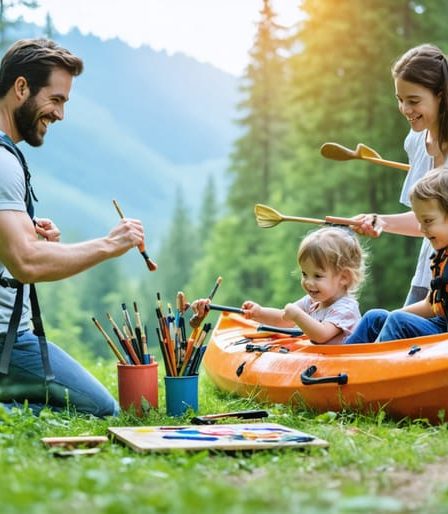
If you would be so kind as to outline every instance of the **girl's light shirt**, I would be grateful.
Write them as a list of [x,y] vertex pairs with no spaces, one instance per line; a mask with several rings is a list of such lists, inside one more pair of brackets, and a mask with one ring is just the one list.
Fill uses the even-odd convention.
[[314,302],[308,294],[294,303],[299,307],[316,320],[321,322],[325,321],[333,324],[343,331],[324,344],[343,344],[345,340],[353,331],[356,325],[359,321],[361,317],[358,301],[354,298],[349,296],[344,296],[340,298],[330,306],[325,308],[320,308],[320,302]]
[[[427,153],[426,145],[427,129],[417,133],[411,129],[404,142],[404,149],[408,155],[409,163],[411,167],[404,182],[400,198],[400,202],[406,206],[411,207],[409,196],[410,190],[415,183],[434,167],[434,158]],[[411,286],[422,287],[429,289],[431,280],[432,279],[430,266],[431,262],[431,256],[434,252],[427,238],[423,238],[414,276],[411,282]]]

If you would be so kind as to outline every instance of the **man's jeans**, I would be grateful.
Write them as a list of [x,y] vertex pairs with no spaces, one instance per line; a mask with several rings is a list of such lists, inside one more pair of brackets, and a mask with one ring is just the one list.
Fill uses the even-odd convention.
[[[78,413],[88,413],[101,417],[118,414],[119,409],[118,404],[103,385],[77,362],[60,348],[48,341],[49,360],[56,379],[45,384],[44,374],[38,338],[30,330],[18,335],[17,340],[14,344],[10,366],[8,375],[0,374],[0,402],[4,403],[7,407],[27,401],[34,412],[38,412],[45,405],[60,411],[66,407],[74,408]],[[0,353],[3,349],[4,336],[0,340]]]
[[346,339],[345,343],[348,344],[390,341],[398,339],[402,339],[447,332],[447,320],[443,317],[439,316],[427,319],[420,316],[399,310],[390,312],[383,309],[372,309],[365,313],[352,334]]

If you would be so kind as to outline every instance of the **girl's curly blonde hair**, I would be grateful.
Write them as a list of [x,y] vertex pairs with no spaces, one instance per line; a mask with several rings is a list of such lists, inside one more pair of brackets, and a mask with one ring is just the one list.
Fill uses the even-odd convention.
[[362,248],[356,235],[345,229],[334,227],[325,227],[309,233],[302,241],[299,247],[297,255],[297,259],[299,266],[307,259],[311,260],[317,267],[323,270],[331,269],[332,271],[337,273],[346,270],[349,272],[351,278],[346,291],[352,295],[355,295],[365,277],[366,269],[366,253]]

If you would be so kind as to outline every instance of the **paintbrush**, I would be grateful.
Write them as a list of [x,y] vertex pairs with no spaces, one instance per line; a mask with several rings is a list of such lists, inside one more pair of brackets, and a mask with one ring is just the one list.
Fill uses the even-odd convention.
[[[140,244],[138,248],[140,253],[144,259],[149,270],[149,271],[153,271],[157,270],[157,264],[153,261],[150,258],[147,254],[145,248],[144,244]],[[113,203],[121,219],[125,218],[124,214],[116,200],[112,200]]]
[[[189,322],[191,327],[194,328],[198,328],[201,323],[205,317],[206,313],[204,316],[201,316],[197,313],[191,317]],[[222,281],[222,277],[220,276],[219,276],[216,281],[216,282],[207,298],[211,301],[213,298],[216,292]]]
[[127,364],[126,360],[125,359],[120,352],[112,340],[108,335],[100,324],[96,319],[97,318],[92,317],[92,320],[95,325],[104,337],[106,341],[119,361],[119,362],[123,364]]
[[125,354],[126,359],[127,357],[128,364],[132,364],[132,359],[130,355],[129,354],[128,349],[124,341],[125,337],[122,333],[110,314],[106,312],[106,315],[112,326],[112,328]]
[[141,352],[140,352],[142,356],[143,364],[150,364],[150,357],[148,351],[146,334],[143,330],[139,310],[136,302],[133,302],[134,311],[135,319],[135,332],[137,339]]
[[203,345],[208,333],[212,327],[211,323],[205,323],[202,331],[196,343],[190,358],[190,361],[188,365],[185,370],[185,375],[192,375],[197,374],[199,366],[206,348]]

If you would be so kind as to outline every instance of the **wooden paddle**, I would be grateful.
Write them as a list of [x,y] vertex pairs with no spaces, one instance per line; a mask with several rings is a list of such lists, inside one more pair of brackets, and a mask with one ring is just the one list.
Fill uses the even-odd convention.
[[381,165],[386,166],[405,171],[408,171],[410,167],[408,164],[392,161],[382,159],[381,155],[374,150],[361,143],[357,145],[356,149],[354,150],[349,149],[337,143],[329,142],[331,143],[324,143],[321,147],[320,152],[322,156],[329,159],[342,161],[355,159],[366,160]]
[[362,222],[347,218],[326,216],[325,219],[309,218],[304,217],[288,216],[282,214],[273,208],[263,204],[256,204],[254,210],[258,226],[262,228],[270,228],[275,226],[284,221],[289,221],[305,223],[309,223],[323,225],[334,224],[350,226],[351,225],[360,225]]

